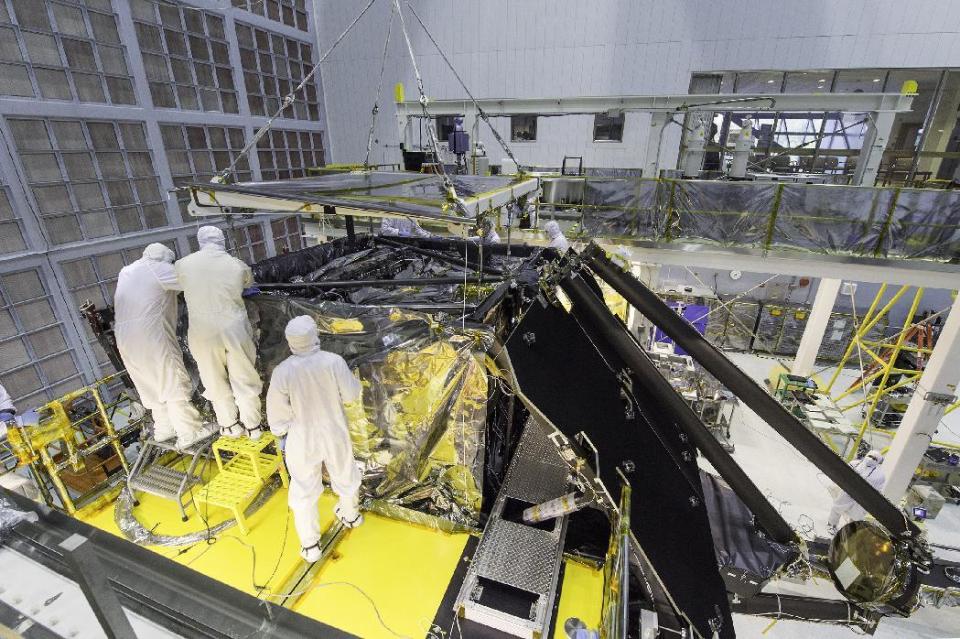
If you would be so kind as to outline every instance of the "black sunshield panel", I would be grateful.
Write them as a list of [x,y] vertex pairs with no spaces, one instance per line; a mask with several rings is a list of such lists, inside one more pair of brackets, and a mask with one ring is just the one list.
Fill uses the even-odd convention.
[[[608,350],[601,354],[576,320],[561,308],[534,303],[505,345],[522,395],[570,439],[583,430],[599,450],[600,476],[615,501],[620,496],[617,467],[634,469],[626,474],[632,485],[632,532],[660,581],[676,605],[702,637],[712,637],[711,620],[720,621],[719,636],[725,639],[735,637],[725,587],[718,571],[712,537],[699,483],[694,484],[673,461],[673,455],[648,421],[658,415],[655,399],[643,395],[642,389],[634,388],[639,404],[629,411],[618,380],[605,362],[622,371],[623,367]],[[692,507],[690,497],[696,497],[698,505]],[[660,624],[669,628],[662,614]]]

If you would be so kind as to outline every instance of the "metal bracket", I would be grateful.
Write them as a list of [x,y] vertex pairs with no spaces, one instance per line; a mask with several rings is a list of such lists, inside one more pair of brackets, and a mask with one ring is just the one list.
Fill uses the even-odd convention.
[[114,589],[110,583],[103,564],[99,560],[93,547],[83,535],[73,534],[60,544],[64,560],[71,567],[74,579],[87,599],[108,639],[136,639],[136,635]]
[[927,392],[924,396],[923,400],[938,405],[950,405],[956,402],[958,398],[954,395],[946,393]]

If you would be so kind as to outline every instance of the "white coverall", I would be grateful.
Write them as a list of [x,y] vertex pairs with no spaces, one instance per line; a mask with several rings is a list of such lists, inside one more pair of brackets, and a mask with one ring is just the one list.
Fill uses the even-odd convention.
[[252,273],[249,266],[226,252],[223,232],[216,227],[204,226],[197,231],[200,250],[176,262],[176,272],[184,291],[189,318],[188,345],[196,362],[204,389],[203,396],[211,402],[222,431],[233,429],[238,418],[249,433],[258,429],[262,419],[261,399],[262,381],[255,367],[256,355],[253,333],[242,297],[243,290],[252,284]]
[[354,458],[344,404],[360,401],[362,386],[341,356],[320,349],[316,324],[310,316],[301,316],[289,321],[285,333],[293,354],[274,368],[267,394],[267,417],[271,432],[278,437],[287,436],[285,451],[290,480],[288,499],[302,547],[307,548],[317,543],[321,536],[318,501],[323,492],[322,471],[325,465],[333,491],[340,497],[335,512],[342,521],[349,522],[359,517],[357,502],[362,477]]
[[[845,516],[849,522],[862,519],[866,513],[865,509],[858,504],[847,493],[843,492],[835,499],[828,518],[828,527],[835,528],[839,527],[841,517]],[[872,451],[863,458],[852,464],[853,469],[872,486],[879,491],[885,483],[885,475],[880,466],[882,458],[878,452]]]
[[382,236],[403,237],[431,237],[431,234],[425,230],[418,224],[416,220],[405,218],[382,218],[380,231]]
[[0,414],[8,413],[13,414],[17,412],[10,396],[4,387],[0,383]]
[[544,229],[550,241],[549,246],[555,249],[561,253],[566,253],[569,248],[569,242],[561,231],[559,224],[555,221],[551,220],[546,223]]
[[142,257],[120,271],[114,297],[115,313],[115,334],[119,351],[127,371],[136,388],[143,406],[151,411],[154,422],[154,439],[161,441],[177,436],[181,442],[193,442],[202,429],[200,414],[190,401],[192,384],[183,362],[181,349],[176,335],[177,315],[177,292],[181,289],[173,267],[174,252],[162,244],[154,243],[146,247]]

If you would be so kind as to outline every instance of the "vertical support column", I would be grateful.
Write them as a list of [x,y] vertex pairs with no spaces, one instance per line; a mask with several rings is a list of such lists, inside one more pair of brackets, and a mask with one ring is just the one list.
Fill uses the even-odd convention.
[[842,283],[840,279],[822,278],[819,284],[812,308],[805,327],[791,371],[794,375],[808,376],[813,372],[817,355],[821,347],[826,330]]
[[664,128],[669,121],[671,115],[666,112],[651,112],[650,128],[648,130],[648,136],[646,141],[644,161],[642,167],[642,176],[646,178],[656,178],[659,176],[660,164],[660,152]]
[[896,502],[904,495],[924,453],[927,449],[948,406],[956,400],[957,388],[960,377],[960,368],[956,365],[960,357],[960,295],[953,305],[927,365],[923,373],[894,438],[883,467],[887,478],[883,493],[890,500]]
[[896,113],[888,111],[870,113],[866,127],[861,153],[858,157],[857,164],[852,183],[854,185],[873,186],[876,180],[880,163],[889,138]]

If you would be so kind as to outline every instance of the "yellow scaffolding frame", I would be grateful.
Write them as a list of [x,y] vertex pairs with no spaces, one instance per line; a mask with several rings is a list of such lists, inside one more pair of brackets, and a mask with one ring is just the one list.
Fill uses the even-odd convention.
[[[888,287],[883,283],[859,326],[825,389],[827,393],[831,392],[841,372],[856,350],[860,353],[866,353],[872,361],[871,367],[879,367],[868,374],[863,370],[860,378],[842,393],[832,397],[842,412],[867,404],[857,437],[847,456],[848,461],[853,459],[866,433],[881,430],[871,427],[871,419],[882,397],[895,390],[914,384],[922,373],[922,366],[918,366],[919,370],[898,368],[896,362],[901,352],[912,352],[921,357],[929,355],[932,351],[932,345],[924,346],[919,339],[916,347],[905,342],[915,327],[914,319],[924,292],[924,287],[916,287],[911,305],[900,330],[891,343],[888,339],[870,340],[867,336],[874,327],[912,287],[904,285],[878,310]],[[863,399],[844,406],[839,406],[839,402],[859,390],[865,391]],[[887,385],[891,375],[901,375],[902,379],[893,384]],[[867,386],[879,380],[871,391],[866,392]]]
[[[123,394],[115,401],[109,404],[104,401],[101,389],[119,377],[121,373],[116,373],[70,392],[37,408],[39,419],[37,424],[15,425],[7,431],[8,441],[20,467],[27,467],[47,505],[73,515],[83,506],[95,508],[103,501],[102,489],[110,486],[109,478],[80,497],[82,504],[78,504],[61,476],[68,469],[78,473],[87,470],[86,458],[104,448],[111,447],[119,465],[119,471],[125,476],[130,471],[121,441],[126,434],[141,427],[142,418],[132,419],[120,429],[115,428],[110,411],[131,400]],[[94,409],[74,421],[70,414],[70,406],[76,400],[90,400]],[[59,504],[51,497],[50,484],[56,492]],[[93,434],[85,432],[83,427],[89,422]]]

